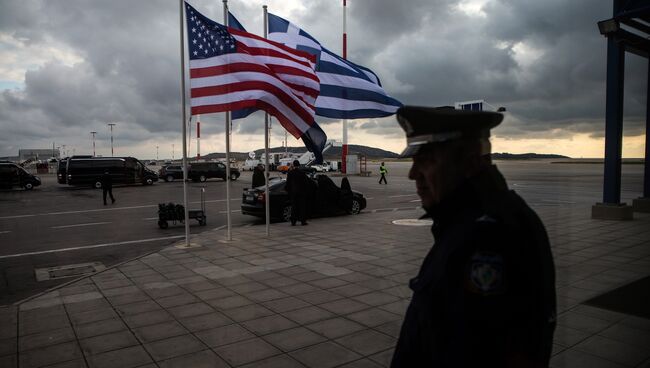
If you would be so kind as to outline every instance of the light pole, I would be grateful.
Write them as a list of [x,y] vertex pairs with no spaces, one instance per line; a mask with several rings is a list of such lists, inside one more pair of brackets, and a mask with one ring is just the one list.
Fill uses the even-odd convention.
[[156,161],[160,160],[159,159],[159,154],[158,156],[159,150],[159,146],[156,146]]
[[114,156],[113,145],[113,126],[117,125],[114,123],[108,123],[109,127],[110,125],[111,139],[111,156]]
[[172,144],[172,162],[174,159],[174,144]]
[[95,131],[91,131],[90,134],[92,135],[93,151],[93,157],[97,156],[96,155],[95,144],[95,136],[97,132]]
[[66,145],[64,144],[62,145],[63,151],[63,155],[66,156],[67,156],[66,147]]

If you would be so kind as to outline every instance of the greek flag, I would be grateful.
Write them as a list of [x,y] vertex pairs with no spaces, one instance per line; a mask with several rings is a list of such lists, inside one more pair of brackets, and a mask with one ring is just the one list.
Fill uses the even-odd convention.
[[316,71],[321,83],[320,92],[315,104],[316,110],[316,115],[336,119],[375,118],[393,115],[402,104],[387,94],[382,87],[378,76],[369,69],[346,60],[325,48],[315,39],[306,32],[283,18],[268,13],[269,31],[268,38],[272,40],[315,55],[318,59]]

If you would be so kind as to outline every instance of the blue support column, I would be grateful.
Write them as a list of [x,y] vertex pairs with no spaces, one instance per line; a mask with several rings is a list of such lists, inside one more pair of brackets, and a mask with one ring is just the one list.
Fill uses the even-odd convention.
[[650,213],[650,59],[648,65],[648,77],[646,111],[646,127],[644,169],[643,196],[633,200],[633,210],[636,212],[641,212]]
[[620,205],[621,173],[622,140],[623,126],[623,111],[624,77],[625,52],[622,46],[616,41],[614,37],[608,37],[607,58],[606,115],[605,148],[604,185],[603,202],[607,205]]

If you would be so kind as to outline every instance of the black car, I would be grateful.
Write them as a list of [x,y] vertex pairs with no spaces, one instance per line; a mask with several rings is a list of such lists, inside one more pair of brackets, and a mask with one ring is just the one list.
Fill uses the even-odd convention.
[[41,182],[40,178],[29,173],[22,167],[14,163],[4,161],[6,162],[0,162],[0,188],[7,189],[14,187],[21,187],[27,190],[31,190],[36,186],[40,186]]
[[[313,184],[308,197],[307,217],[311,218],[341,215],[346,214],[357,214],[366,208],[366,200],[362,193],[338,187],[327,175],[321,174],[315,176],[310,180]],[[269,183],[270,209],[270,218],[276,220],[289,221],[291,213],[291,204],[288,194],[285,189],[286,179],[279,178],[275,180],[271,179]],[[265,217],[265,186],[254,188],[244,188],[241,207],[242,214],[260,217]]]
[[[220,162],[196,162],[190,164],[188,170],[188,177],[192,180],[198,182],[204,182],[210,178],[219,178],[225,180],[226,178],[226,165]],[[160,168],[159,177],[165,181],[170,182],[176,179],[183,179],[183,169],[181,165],[171,165]],[[240,175],[239,170],[231,167],[230,172],[230,177],[233,181],[238,179]]]
[[160,179],[164,179],[165,181],[170,182],[176,179],[183,179],[183,167],[180,165],[169,165],[161,168],[159,171],[158,175]]
[[[190,164],[189,168],[188,177],[194,181],[204,182],[210,178],[220,178],[226,181],[226,167],[224,163],[220,162],[196,162]],[[233,181],[238,179],[240,175],[239,169],[230,167],[230,179]]]

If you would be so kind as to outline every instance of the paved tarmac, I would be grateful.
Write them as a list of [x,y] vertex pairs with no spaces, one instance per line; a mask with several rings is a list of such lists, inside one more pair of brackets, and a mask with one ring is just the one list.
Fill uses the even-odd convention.
[[[398,226],[391,222],[398,219],[417,219],[423,210],[413,209],[368,212],[361,215],[312,220],[307,227],[292,227],[282,223],[272,225],[270,237],[265,236],[263,226],[234,229],[232,242],[225,241],[225,230],[203,232],[192,237],[193,248],[170,247],[82,279],[22,303],[0,309],[0,367],[385,367],[389,365],[403,315],[411,294],[406,282],[414,276],[432,241],[428,226]],[[552,243],[557,267],[558,319],[552,367],[650,367],[650,320],[583,305],[585,300],[650,274],[650,215],[636,214],[635,221],[621,222],[588,219],[588,205],[564,205],[560,214],[554,206],[535,206],[545,223]]]
[[[376,186],[376,178],[355,178],[354,188],[361,188],[371,204],[362,215],[311,220],[308,227],[292,227],[285,223],[272,224],[270,237],[265,237],[264,226],[235,227],[232,242],[225,241],[225,229],[209,230],[192,236],[193,248],[166,246],[149,249],[134,249],[134,253],[154,252],[119,264],[93,276],[79,279],[49,292],[0,309],[0,367],[341,367],[380,367],[388,365],[410,293],[406,282],[415,275],[433,240],[428,226],[398,226],[393,220],[418,218],[421,214],[411,183],[406,177],[407,163],[389,163],[389,186]],[[501,162],[500,166],[511,184],[541,216],[551,239],[557,271],[558,327],[555,336],[553,367],[650,367],[650,320],[583,305],[584,301],[650,274],[650,215],[636,213],[634,222],[590,220],[590,206],[601,198],[602,165],[555,165],[537,162]],[[628,202],[639,195],[642,169],[639,165],[624,165],[622,199]],[[113,253],[127,248],[115,247]]]

